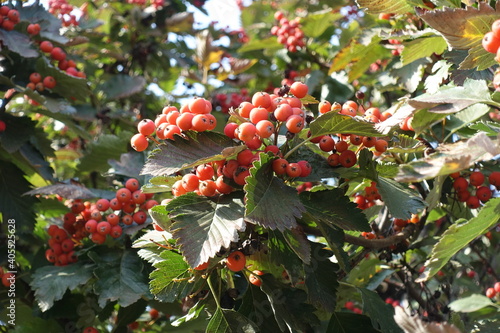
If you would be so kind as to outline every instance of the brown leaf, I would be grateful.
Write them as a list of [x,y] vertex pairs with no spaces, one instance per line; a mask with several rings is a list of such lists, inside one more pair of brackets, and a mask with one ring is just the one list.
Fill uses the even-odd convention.
[[428,323],[424,322],[417,316],[411,316],[406,313],[403,308],[398,306],[399,307],[395,307],[395,313],[394,318],[397,324],[403,329],[405,333],[462,333],[457,327],[452,324],[432,322]]

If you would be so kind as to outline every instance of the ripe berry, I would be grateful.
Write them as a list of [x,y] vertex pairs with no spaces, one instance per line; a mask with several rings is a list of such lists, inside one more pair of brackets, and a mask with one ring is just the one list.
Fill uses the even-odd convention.
[[494,288],[495,292],[500,293],[500,282],[496,282],[494,285]]
[[279,121],[286,121],[289,117],[293,115],[293,111],[291,106],[288,104],[281,104],[277,106],[277,107],[273,112],[274,117]]
[[479,199],[480,201],[484,203],[488,201],[491,198],[492,194],[492,193],[489,187],[485,186],[480,186],[476,191],[476,195]]
[[11,9],[7,14],[7,18],[14,23],[18,23],[20,20],[20,16],[18,11],[14,9]]
[[147,215],[146,212],[142,211],[139,211],[135,213],[134,212],[133,219],[137,224],[141,224],[145,223],[147,219]]
[[272,105],[272,101],[270,96],[268,93],[264,92],[258,92],[253,95],[251,104],[256,107],[268,108]]
[[496,296],[496,292],[494,288],[488,288],[486,291],[486,296],[489,298],[494,298]]
[[122,234],[123,230],[121,226],[117,225],[115,225],[111,227],[110,233],[109,233],[112,238],[119,238]]
[[240,271],[245,267],[246,263],[246,258],[244,254],[240,251],[234,251],[227,257],[226,266],[229,270],[236,272]]
[[0,133],[5,131],[6,129],[6,123],[4,121],[0,120]]
[[140,186],[139,182],[137,179],[133,178],[129,178],[125,183],[125,188],[127,188],[130,192],[134,192],[138,190],[139,190]]
[[376,151],[382,153],[386,151],[388,147],[388,143],[387,141],[382,139],[378,139],[375,143],[375,147],[374,145]]
[[262,284],[262,280],[256,276],[261,276],[265,274],[261,271],[259,270],[255,270],[250,274],[249,278],[249,282],[256,286],[260,287]]
[[308,86],[305,84],[301,82],[295,82],[291,85],[290,89],[290,93],[294,95],[296,97],[300,99],[306,96],[308,92]]
[[331,103],[327,101],[321,101],[318,105],[318,109],[319,113],[323,114],[328,112],[331,111]]
[[497,191],[500,187],[500,172],[496,171],[493,171],[488,178],[490,184],[496,187],[497,189]]
[[327,159],[327,162],[330,166],[335,167],[340,165],[340,155],[336,153],[332,153],[334,154],[329,155]]
[[235,131],[238,127],[238,124],[231,122],[224,127],[224,134],[228,137],[232,139],[236,138],[235,137]]
[[199,187],[198,189],[201,195],[205,196],[210,197],[214,196],[217,192],[217,186],[214,180],[205,180],[200,182]]
[[500,46],[500,38],[499,38],[491,31],[487,33],[483,37],[482,41],[482,45],[484,49],[488,52],[496,54],[498,49]]
[[39,73],[35,72],[31,74],[30,74],[29,78],[30,82],[34,83],[35,84],[36,84],[42,81],[42,77]]
[[467,199],[466,203],[469,208],[474,209],[478,208],[480,205],[480,201],[478,197],[476,196],[471,196]]
[[289,177],[293,178],[298,177],[300,176],[302,172],[301,167],[298,163],[289,163],[287,167],[286,168],[286,173]]
[[86,327],[83,331],[83,333],[99,333],[98,330],[93,327]]
[[185,131],[190,130],[192,126],[192,121],[194,117],[195,114],[191,113],[183,113],[179,115],[179,116],[176,120],[176,124],[179,128],[180,130]]
[[139,152],[141,152],[147,149],[148,145],[149,144],[147,139],[146,136],[143,135],[139,133],[131,137],[131,138],[130,142],[133,149]]
[[208,268],[209,264],[208,260],[207,262],[201,264],[194,268],[196,270],[206,270],[204,269]]
[[302,160],[298,162],[298,163],[301,168],[301,172],[300,177],[305,177],[309,176],[312,171],[312,167],[308,161]]
[[286,123],[286,127],[290,133],[298,133],[303,129],[304,125],[304,120],[301,116],[297,115],[292,115],[287,119]]
[[461,192],[467,190],[468,186],[468,181],[463,177],[460,177],[456,178],[453,184],[453,188],[458,192]]
[[235,171],[233,175],[233,179],[235,182],[237,184],[242,186],[246,184],[246,182],[245,180],[250,174],[248,167],[240,165]]
[[280,158],[275,160],[274,159],[272,166],[274,172],[278,175],[282,175],[286,174],[288,165],[289,164],[287,160],[282,158]]
[[27,30],[28,34],[33,35],[37,35],[39,33],[41,29],[39,24],[37,23],[35,24],[29,24],[27,28]]
[[484,183],[485,177],[483,173],[479,171],[475,171],[471,173],[469,177],[470,184],[477,187],[478,186],[482,185]]
[[187,192],[192,192],[196,190],[198,188],[199,184],[199,177],[194,174],[187,174],[182,177],[182,185]]
[[148,119],[142,119],[138,124],[137,126],[138,130],[139,133],[145,136],[149,136],[153,134],[154,133],[156,128],[155,124],[152,120]]
[[200,164],[196,169],[196,174],[198,177],[200,181],[212,179],[214,176],[215,172],[213,167],[209,164]]
[[235,133],[237,134],[240,140],[245,142],[249,141],[253,139],[255,135],[257,130],[254,124],[250,123],[251,122],[248,122],[240,124]]
[[110,233],[111,227],[110,223],[106,221],[102,221],[97,224],[96,232],[99,234],[104,235],[106,235]]
[[52,59],[59,61],[65,60],[66,58],[66,54],[62,49],[58,47],[54,47],[50,52],[50,55]]
[[334,139],[330,136],[328,135],[324,135],[321,139],[319,143],[319,148],[323,151],[327,152],[332,151],[335,147],[335,143]]
[[117,200],[122,203],[125,203],[130,201],[132,197],[132,192],[127,188],[122,188],[118,190],[117,190],[115,195]]
[[271,137],[273,135],[274,131],[274,125],[271,121],[267,120],[260,120],[256,125],[256,134],[262,139]]
[[339,161],[342,166],[348,168],[353,166],[356,164],[357,160],[356,154],[352,151],[350,150],[346,150],[340,154]]

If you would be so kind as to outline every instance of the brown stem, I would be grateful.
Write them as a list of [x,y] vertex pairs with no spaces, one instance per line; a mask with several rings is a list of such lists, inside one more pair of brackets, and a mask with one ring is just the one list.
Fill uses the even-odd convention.
[[392,245],[397,244],[409,238],[414,232],[416,228],[415,224],[410,224],[401,231],[395,234],[386,238],[380,239],[367,239],[363,237],[358,237],[346,234],[343,239],[348,243],[361,246],[372,249],[379,249],[391,246]]

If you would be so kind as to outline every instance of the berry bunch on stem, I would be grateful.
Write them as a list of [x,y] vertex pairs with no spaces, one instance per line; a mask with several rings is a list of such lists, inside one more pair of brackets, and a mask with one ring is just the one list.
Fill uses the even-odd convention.
[[277,36],[278,42],[282,44],[286,47],[288,51],[292,52],[296,52],[300,48],[305,47],[304,37],[304,33],[300,27],[300,18],[296,18],[290,21],[284,15],[282,11],[277,11],[274,15],[277,22],[271,29],[271,34]]

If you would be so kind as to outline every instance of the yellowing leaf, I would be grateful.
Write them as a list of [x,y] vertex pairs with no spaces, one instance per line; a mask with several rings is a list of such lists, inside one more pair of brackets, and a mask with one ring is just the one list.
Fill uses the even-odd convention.
[[405,0],[357,0],[356,2],[360,8],[365,8],[368,13],[373,14],[387,13],[398,14],[402,14],[413,11],[413,7],[407,3],[409,2]]
[[202,66],[205,68],[209,68],[211,64],[216,63],[217,63],[221,60],[222,56],[224,53],[224,51],[220,50],[218,51],[211,51],[205,59],[203,59]]
[[440,10],[428,11],[416,11],[422,19],[433,28],[441,33],[451,48],[462,50],[468,50],[468,55],[464,61],[460,64],[460,69],[472,69],[476,67],[480,70],[485,69],[495,64],[494,55],[487,52],[482,46],[482,39],[485,33],[491,30],[491,25],[498,17],[499,2],[495,9],[483,2],[479,2],[478,8],[470,7],[453,9],[446,7]]

